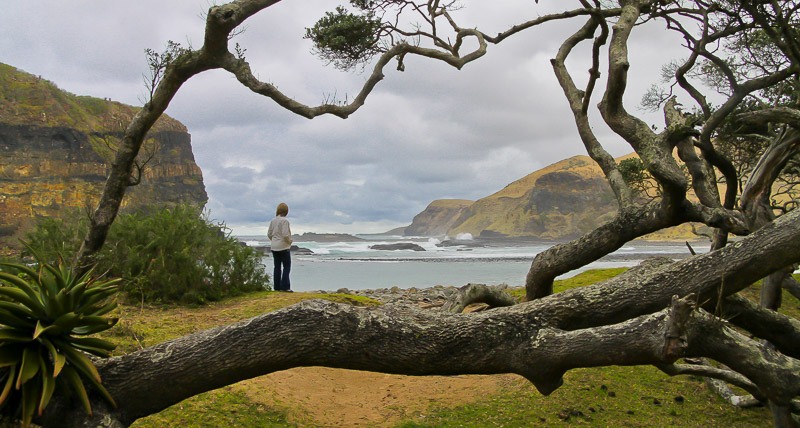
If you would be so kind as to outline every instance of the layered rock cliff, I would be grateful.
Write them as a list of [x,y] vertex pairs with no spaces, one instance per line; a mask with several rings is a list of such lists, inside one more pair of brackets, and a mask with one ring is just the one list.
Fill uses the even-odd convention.
[[[102,190],[109,162],[124,128],[136,112],[135,108],[108,100],[73,95],[58,89],[53,83],[0,63],[0,244],[13,245],[33,224],[36,218],[42,216],[57,216],[72,209],[84,209],[94,206]],[[207,199],[201,171],[193,157],[190,136],[185,127],[174,119],[164,116],[156,124],[147,138],[139,160],[144,167],[140,184],[129,189],[122,207],[136,207],[184,202],[204,205]]]
[[416,215],[409,226],[405,228],[403,234],[407,236],[444,236],[461,216],[462,213],[475,201],[459,199],[442,199],[431,202],[424,211]]

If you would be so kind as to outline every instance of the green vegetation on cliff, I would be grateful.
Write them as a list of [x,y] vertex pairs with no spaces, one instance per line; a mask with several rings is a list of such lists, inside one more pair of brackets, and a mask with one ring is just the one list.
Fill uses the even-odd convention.
[[[58,88],[55,83],[17,69],[9,65],[0,63],[0,123],[11,125],[30,125],[46,127],[69,127],[86,133],[105,132],[122,132],[139,109],[107,99],[75,95]],[[163,114],[153,127],[152,132],[167,131],[187,132],[186,127],[179,122]]]

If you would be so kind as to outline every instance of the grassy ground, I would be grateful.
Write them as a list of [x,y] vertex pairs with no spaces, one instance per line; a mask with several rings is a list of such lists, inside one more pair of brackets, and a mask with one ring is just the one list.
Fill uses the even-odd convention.
[[[762,408],[741,410],[730,407],[708,391],[703,380],[691,377],[670,378],[652,367],[614,367],[573,370],[565,376],[565,385],[547,397],[542,396],[524,379],[509,375],[500,390],[476,402],[455,407],[432,402],[427,411],[409,413],[405,420],[394,426],[409,427],[474,427],[497,426],[511,427],[537,425],[558,426],[613,426],[642,427],[680,426],[693,427],[755,427],[772,425],[768,412]],[[193,332],[247,318],[296,303],[304,299],[323,298],[360,305],[378,304],[367,299],[335,294],[285,293],[264,292],[233,299],[198,308],[121,307],[122,321],[105,336],[119,344],[118,353],[123,353]],[[250,398],[247,392],[248,383],[230,386],[191,398],[160,413],[138,421],[133,427],[253,427],[320,426],[313,421],[292,416],[293,409],[266,405]],[[556,284],[556,291],[592,283],[619,274],[620,269],[590,271]],[[783,310],[800,317],[800,302],[787,294]]]

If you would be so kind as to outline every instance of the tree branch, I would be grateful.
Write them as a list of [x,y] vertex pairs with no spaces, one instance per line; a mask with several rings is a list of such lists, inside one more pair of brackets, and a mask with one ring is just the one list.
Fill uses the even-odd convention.
[[740,374],[730,370],[714,367],[707,364],[657,364],[656,367],[665,373],[671,376],[686,375],[699,376],[721,380],[741,388],[749,393],[754,397],[761,397],[755,400],[761,403],[767,400],[760,392],[756,385]]
[[[587,103],[590,98],[596,80],[599,76],[598,63],[599,48],[605,41],[607,30],[605,23],[591,17],[584,26],[562,44],[555,58],[551,60],[555,75],[567,99],[574,118],[579,135],[589,156],[599,165],[612,189],[620,205],[626,205],[632,202],[632,192],[619,170],[615,160],[603,147],[592,130],[588,117]],[[573,49],[581,41],[591,38],[598,26],[602,26],[602,32],[593,45],[593,66],[590,72],[590,79],[585,91],[578,89],[566,66],[566,60]]]

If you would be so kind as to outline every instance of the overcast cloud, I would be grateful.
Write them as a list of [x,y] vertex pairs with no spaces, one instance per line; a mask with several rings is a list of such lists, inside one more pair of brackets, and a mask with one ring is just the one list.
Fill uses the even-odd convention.
[[[293,231],[370,233],[405,225],[432,200],[442,198],[479,199],[532,172],[569,156],[584,154],[569,112],[549,64],[565,34],[578,28],[580,21],[548,25],[491,47],[487,56],[459,71],[424,58],[408,58],[403,74],[387,67],[385,78],[367,100],[366,105],[345,121],[331,116],[306,120],[241,87],[231,75],[216,70],[191,79],[179,92],[166,113],[187,125],[210,198],[207,206],[213,219],[225,222],[237,234],[262,233],[278,202],[288,202]],[[202,43],[203,15],[212,2],[208,0],[141,0],[134,2],[99,0],[4,0],[6,15],[0,31],[0,61],[45,78],[71,93],[108,98],[139,106],[147,93],[142,78],[147,72],[144,49],[162,50],[168,39],[198,48]],[[247,49],[246,56],[259,77],[304,103],[314,106],[333,93],[340,98],[357,93],[367,75],[341,72],[325,65],[310,53],[310,43],[302,38],[305,29],[338,3],[318,0],[285,0],[249,20],[245,32],[234,39]],[[660,28],[647,28],[648,37],[631,47],[634,75],[628,100],[635,106],[646,88],[656,82],[661,65],[680,54],[673,38]],[[465,1],[462,25],[495,34],[522,17],[534,17],[546,11],[530,0]],[[598,123],[597,131],[615,156],[630,151]],[[575,61],[569,66],[581,78],[590,64]]]

